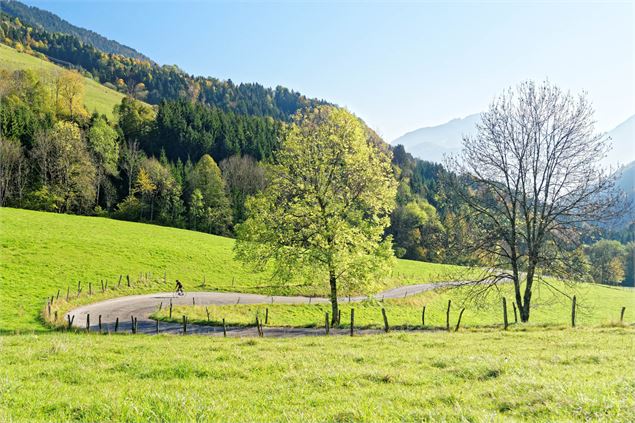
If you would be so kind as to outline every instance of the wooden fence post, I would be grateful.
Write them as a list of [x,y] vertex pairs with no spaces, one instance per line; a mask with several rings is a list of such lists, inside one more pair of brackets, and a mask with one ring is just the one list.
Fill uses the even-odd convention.
[[446,330],[449,331],[450,331],[450,316],[451,304],[451,300],[448,300],[448,304],[446,314]]
[[504,329],[507,330],[508,326],[508,318],[507,311],[506,298],[504,297],[502,298],[503,308],[503,315],[504,325]]
[[131,316],[131,333],[134,334],[135,334],[135,333],[134,316]]
[[206,305],[205,309],[207,316],[207,322],[210,322],[210,315],[208,307]]
[[71,328],[71,324],[72,324],[71,320],[71,316],[69,315],[67,315],[68,329],[69,331]]
[[182,318],[183,320],[183,334],[186,334],[187,328],[187,319],[185,315],[184,314]]
[[59,311],[55,310],[54,315],[54,322],[57,322],[58,318],[58,312]]
[[624,316],[626,307],[623,306],[621,310],[620,317],[620,322],[623,323]]
[[157,317],[156,322],[156,334],[159,334],[159,320]]
[[192,297],[192,305],[195,306],[195,297]]
[[421,314],[422,322],[422,326],[425,326],[425,318],[426,306],[424,305],[422,309],[422,316]]
[[514,323],[518,323],[517,311],[517,307],[515,303],[516,302],[511,303],[513,304],[514,318]]
[[169,314],[169,318],[172,319],[172,301],[170,300]]
[[465,310],[465,308],[462,308],[459,314],[458,320],[455,328],[455,332],[457,332],[459,329],[461,321],[462,316]]
[[102,333],[102,315],[99,315],[98,318],[99,333]]
[[122,279],[122,275],[120,273],[120,276],[118,282],[117,288],[120,288],[121,283]]
[[119,322],[119,317],[116,318],[114,333],[115,331],[115,334],[118,330]]
[[264,322],[266,326],[268,324],[268,320],[269,312],[268,308],[266,308],[265,317],[265,322]]
[[223,336],[225,337],[227,336],[226,329],[225,318],[222,319],[223,329]]
[[89,295],[92,295],[92,282],[89,282]]
[[325,329],[326,335],[329,335],[330,324],[329,323],[329,313],[327,312],[325,312]]
[[389,325],[386,313],[385,308],[383,308],[381,309],[384,323],[384,328],[386,333],[389,332]]
[[351,338],[354,334],[354,310],[352,307],[351,312],[351,318],[350,333]]
[[572,327],[575,327],[576,311],[576,297],[574,294],[572,302],[572,308],[571,321]]
[[60,289],[58,289],[56,299],[59,299],[60,293]]
[[90,332],[90,314],[87,314],[86,321],[86,331],[89,332]]
[[128,273],[126,277],[127,279],[127,286],[130,287],[130,277]]

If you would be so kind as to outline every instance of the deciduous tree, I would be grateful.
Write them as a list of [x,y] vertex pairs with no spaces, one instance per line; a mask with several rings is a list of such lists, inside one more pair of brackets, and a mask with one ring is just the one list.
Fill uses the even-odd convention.
[[390,238],[383,237],[395,202],[396,184],[390,164],[390,152],[382,151],[370,140],[360,121],[345,110],[323,106],[311,109],[298,114],[285,137],[274,165],[268,167],[268,184],[263,192],[247,201],[248,219],[238,226],[236,252],[238,258],[258,269],[264,269],[271,265],[278,280],[286,281],[299,274],[310,284],[329,287],[332,310],[332,324],[337,323],[338,309],[338,289],[343,288],[345,292],[370,291],[390,270],[393,258]]
[[466,204],[470,212],[470,219],[477,224],[478,232],[468,247],[481,256],[489,269],[483,277],[488,283],[475,286],[475,292],[483,292],[504,279],[514,284],[515,301],[519,308],[521,320],[527,322],[530,316],[532,295],[536,282],[549,283],[542,275],[549,274],[567,280],[579,278],[578,268],[568,262],[580,241],[580,235],[585,225],[591,225],[622,213],[621,196],[614,190],[614,176],[600,169],[598,164],[609,147],[605,136],[594,132],[592,107],[584,96],[575,97],[548,83],[526,82],[498,97],[483,115],[475,136],[464,138],[462,154],[449,162],[450,167],[460,178],[450,178],[451,188]]

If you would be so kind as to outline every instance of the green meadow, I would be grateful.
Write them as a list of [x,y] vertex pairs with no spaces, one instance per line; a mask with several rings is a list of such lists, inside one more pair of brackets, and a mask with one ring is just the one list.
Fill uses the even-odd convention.
[[357,337],[310,337],[281,339],[263,338],[241,339],[194,336],[90,335],[70,333],[51,333],[0,337],[0,421],[166,421],[181,422],[204,421],[319,421],[338,422],[361,421],[459,421],[482,422],[535,421],[585,421],[630,422],[635,421],[634,345],[632,328],[606,328],[548,329],[537,331],[499,331],[403,333]]
[[[214,290],[284,294],[288,293],[325,294],[301,286],[279,287],[265,274],[252,274],[232,259],[233,240],[191,231],[105,219],[0,208],[0,421],[86,421],[178,421],[437,421],[588,421],[629,422],[635,420],[635,386],[632,370],[635,364],[634,291],[594,285],[554,286],[578,298],[578,327],[570,328],[570,299],[542,285],[536,294],[531,324],[514,324],[509,285],[477,305],[470,301],[469,287],[428,292],[399,299],[342,304],[342,323],[346,327],[351,307],[355,307],[356,326],[382,328],[381,308],[385,308],[392,328],[420,328],[422,306],[426,306],[426,330],[363,336],[311,336],[295,338],[229,338],[169,335],[102,335],[52,330],[41,318],[44,301],[59,290],[63,299],[67,289],[76,295],[77,281],[82,281],[81,296],[55,302],[58,311],[116,296],[172,289],[174,277],[184,280],[188,290]],[[225,317],[230,324],[249,325],[269,307],[269,325],[321,326],[328,304],[289,306],[276,304],[264,306],[235,305],[209,308],[212,322]],[[399,261],[386,287],[441,280],[457,273],[456,267],[404,261]],[[437,330],[444,327],[448,299],[452,299],[451,324],[454,328],[460,308],[465,308],[460,332]],[[176,308],[201,323],[207,323],[205,307]],[[510,329],[503,332],[500,294],[508,298]],[[623,325],[617,320],[622,306],[627,307]],[[101,280],[110,282],[107,290],[100,292]],[[127,288],[126,275],[131,275],[132,287]],[[86,294],[91,281],[93,294]]]
[[[47,298],[59,292],[64,299],[68,288],[76,296],[67,304],[60,304],[64,309],[116,296],[174,290],[174,279],[181,279],[188,291],[234,291],[282,295],[289,294],[326,295],[326,285],[322,290],[304,286],[282,286],[275,284],[267,274],[254,274],[233,259],[233,240],[203,233],[166,227],[113,220],[105,218],[68,215],[4,208],[0,208],[0,295],[3,311],[0,315],[0,330],[4,332],[46,330],[40,316]],[[385,287],[446,280],[461,270],[455,266],[398,260],[392,276],[386,283]],[[102,280],[108,282],[109,288],[105,293],[99,293]],[[130,275],[133,287],[127,288],[124,275]],[[76,298],[78,280],[82,283],[82,294]],[[95,294],[87,297],[89,281]],[[117,290],[120,274],[125,280]],[[168,283],[162,282],[165,274]]]

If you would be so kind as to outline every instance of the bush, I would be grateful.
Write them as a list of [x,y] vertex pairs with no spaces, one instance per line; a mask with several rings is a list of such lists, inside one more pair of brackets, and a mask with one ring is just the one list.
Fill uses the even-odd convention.
[[139,221],[140,219],[143,206],[139,199],[131,195],[130,195],[117,205],[117,210],[113,213],[112,217],[122,220],[135,221]]

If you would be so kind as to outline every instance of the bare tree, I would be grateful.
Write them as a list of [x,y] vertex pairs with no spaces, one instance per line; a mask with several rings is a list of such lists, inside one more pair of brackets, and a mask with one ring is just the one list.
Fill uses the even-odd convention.
[[143,159],[144,155],[139,146],[138,141],[129,141],[124,144],[121,150],[121,168],[125,171],[128,181],[128,195],[132,195],[132,188]]
[[450,159],[448,165],[457,175],[450,180],[450,188],[467,206],[467,218],[476,225],[477,231],[466,246],[487,267],[482,279],[488,283],[475,285],[475,292],[484,293],[501,281],[513,281],[516,300],[523,323],[529,321],[533,287],[536,281],[549,282],[542,277],[547,274],[569,281],[579,279],[579,256],[576,252],[581,233],[590,226],[623,213],[625,208],[620,194],[615,188],[615,175],[599,168],[598,163],[610,147],[606,136],[594,132],[593,109],[583,94],[575,97],[548,83],[523,82],[514,90],[510,89],[494,101],[487,112],[483,114],[475,136],[464,138],[462,154]]
[[11,198],[16,192],[21,200],[22,182],[21,174],[24,172],[25,162],[23,149],[19,141],[0,137],[0,206],[4,206],[9,198]]

